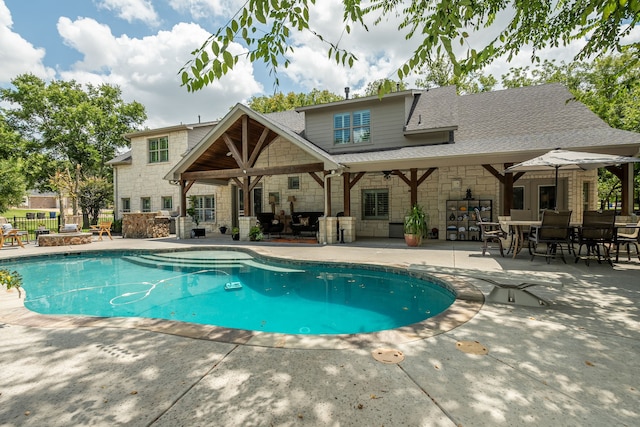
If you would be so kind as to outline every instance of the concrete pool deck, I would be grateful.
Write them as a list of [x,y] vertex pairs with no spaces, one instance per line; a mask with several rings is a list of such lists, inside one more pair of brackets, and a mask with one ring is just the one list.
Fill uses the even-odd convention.
[[[429,266],[478,270],[503,275],[508,272],[558,278],[564,283],[564,289],[535,287],[530,291],[551,302],[548,308],[479,302],[479,311],[465,317],[459,326],[431,336],[402,339],[391,333],[346,346],[336,345],[330,340],[310,338],[291,346],[270,336],[246,339],[236,334],[200,339],[178,335],[188,326],[159,321],[147,330],[124,320],[118,326],[62,322],[42,316],[40,325],[30,324],[33,315],[25,310],[15,291],[0,294],[0,426],[67,426],[71,425],[194,426],[226,425],[429,426],[483,425],[500,426],[567,426],[640,425],[640,260],[622,261],[611,268],[608,264],[532,261],[524,253],[515,258],[502,258],[493,251],[482,258],[479,242],[428,241],[422,248],[408,248],[398,239],[367,239],[344,245],[277,244],[262,242],[252,245],[233,242],[228,235],[202,239],[113,239],[72,247],[4,247],[0,252],[0,260],[49,253],[118,249],[158,249],[228,245],[246,246],[260,254],[285,258],[382,264],[417,270]],[[384,365],[372,358],[372,350],[388,347],[403,353],[403,362]],[[477,342],[489,351],[486,355],[462,353],[458,342]],[[493,286],[478,279],[456,277],[452,280],[464,280],[487,296]]]

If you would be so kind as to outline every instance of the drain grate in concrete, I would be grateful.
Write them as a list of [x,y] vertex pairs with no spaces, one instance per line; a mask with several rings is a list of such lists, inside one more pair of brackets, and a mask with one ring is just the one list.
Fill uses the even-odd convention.
[[372,351],[372,355],[374,359],[382,363],[390,364],[394,364],[402,362],[404,360],[404,356],[402,352],[394,349],[381,348]]
[[465,353],[479,355],[484,355],[488,354],[488,349],[477,341],[458,341],[456,344],[456,348],[461,351]]

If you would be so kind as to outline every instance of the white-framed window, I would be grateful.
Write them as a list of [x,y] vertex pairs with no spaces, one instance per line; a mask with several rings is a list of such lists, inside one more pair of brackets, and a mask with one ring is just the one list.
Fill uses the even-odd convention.
[[141,211],[144,212],[151,212],[151,198],[149,197],[143,197],[140,199]]
[[215,198],[212,194],[208,196],[196,196],[196,202],[194,206],[196,213],[200,221],[206,221],[215,222],[216,215],[215,214]]
[[298,176],[290,176],[292,177],[288,177],[288,189],[292,190],[293,189],[300,189],[300,177]]
[[124,212],[131,212],[131,203],[130,198],[122,198],[121,201],[121,211]]
[[349,113],[344,114],[334,114],[334,144],[338,145],[351,143],[351,117]]
[[370,126],[370,110],[363,110],[350,113],[334,114],[334,144],[337,145],[367,143],[371,141]]
[[168,137],[166,136],[163,137],[148,139],[148,151],[149,155],[148,160],[149,163],[169,162]]
[[171,196],[165,196],[161,197],[161,205],[163,210],[172,210],[173,208],[173,200]]
[[362,111],[357,111],[353,113],[353,141],[355,144],[360,143],[366,143],[370,142],[370,110],[364,110]]
[[385,220],[389,218],[389,196],[388,189],[367,189],[362,191],[362,216],[363,220],[379,220],[383,219]]

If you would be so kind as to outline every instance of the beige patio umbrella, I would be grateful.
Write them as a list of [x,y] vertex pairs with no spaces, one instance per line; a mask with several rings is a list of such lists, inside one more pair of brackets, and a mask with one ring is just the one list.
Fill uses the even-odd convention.
[[585,152],[562,150],[564,149],[555,149],[544,154],[521,163],[516,164],[506,169],[505,172],[515,172],[538,171],[550,169],[555,169],[555,201],[557,210],[558,173],[559,169],[572,169],[591,170],[607,166],[627,163],[640,162],[640,158]]

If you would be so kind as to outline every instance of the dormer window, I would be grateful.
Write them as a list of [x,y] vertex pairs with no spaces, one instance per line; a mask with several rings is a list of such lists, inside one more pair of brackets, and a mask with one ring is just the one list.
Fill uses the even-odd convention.
[[370,110],[363,110],[350,113],[342,113],[334,115],[334,145],[357,144],[370,142]]
[[154,163],[167,162],[169,159],[168,141],[168,137],[164,137],[148,139],[148,145],[149,163]]

